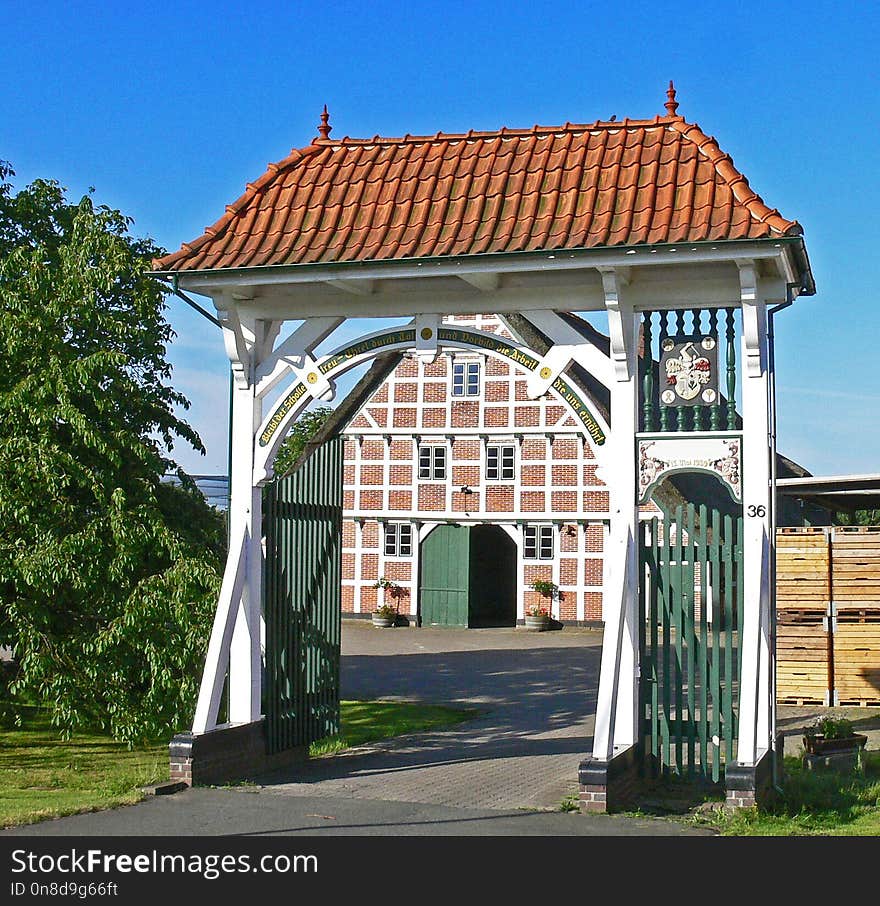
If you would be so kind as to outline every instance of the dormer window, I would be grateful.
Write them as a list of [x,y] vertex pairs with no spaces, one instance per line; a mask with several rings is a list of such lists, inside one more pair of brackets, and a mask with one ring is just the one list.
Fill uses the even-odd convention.
[[480,363],[476,361],[459,361],[453,363],[452,384],[452,397],[477,397],[480,393]]

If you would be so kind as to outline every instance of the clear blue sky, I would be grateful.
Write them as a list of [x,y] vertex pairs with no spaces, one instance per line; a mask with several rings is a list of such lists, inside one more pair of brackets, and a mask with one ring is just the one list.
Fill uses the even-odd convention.
[[[322,104],[329,104],[334,137],[428,133],[655,115],[662,112],[666,83],[673,78],[679,91],[680,113],[715,137],[769,205],[803,224],[819,292],[778,317],[779,448],[818,474],[880,471],[877,302],[880,283],[880,82],[877,63],[880,13],[873,3],[682,3],[296,2],[3,3],[2,81],[5,87],[0,156],[14,165],[17,186],[37,177],[57,178],[75,198],[94,186],[97,199],[135,218],[134,230],[171,250],[200,234],[271,162],[312,141]],[[205,459],[180,451],[181,462],[193,472],[225,473],[227,368],[218,332],[172,299],[168,314],[179,336],[170,351],[177,386],[194,402],[188,417],[209,447]]]

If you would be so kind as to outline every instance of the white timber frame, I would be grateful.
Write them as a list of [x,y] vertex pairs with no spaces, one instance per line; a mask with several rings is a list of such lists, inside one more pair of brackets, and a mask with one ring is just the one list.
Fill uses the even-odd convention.
[[[216,726],[219,700],[227,666],[230,680],[229,717],[233,724],[260,719],[261,486],[271,478],[274,455],[290,423],[313,401],[334,399],[336,376],[382,352],[406,349],[431,362],[441,348],[469,349],[483,355],[496,354],[480,342],[439,343],[437,337],[443,316],[481,312],[521,314],[553,344],[544,355],[513,342],[510,346],[536,360],[528,385],[530,399],[541,395],[576,362],[610,390],[611,426],[591,406],[590,414],[607,440],[597,451],[598,470],[611,495],[611,512],[604,557],[604,636],[593,757],[604,761],[638,741],[638,573],[635,439],[639,423],[638,326],[642,311],[739,306],[743,315],[741,370],[745,531],[745,595],[738,762],[754,765],[770,745],[773,708],[770,672],[771,555],[770,517],[773,492],[770,464],[767,306],[798,295],[801,288],[800,238],[477,256],[184,272],[174,275],[180,288],[213,298],[234,375],[230,531],[231,542],[192,732],[201,734]],[[412,317],[413,340],[379,347],[335,364],[315,351],[346,319]],[[608,356],[559,316],[559,312],[607,312],[611,351]],[[284,380],[304,387],[301,397],[263,412],[263,400]],[[421,539],[429,528],[429,516],[412,513]],[[275,346],[285,321],[303,322]],[[748,517],[749,506],[765,516]],[[268,430],[270,442],[259,443]]]

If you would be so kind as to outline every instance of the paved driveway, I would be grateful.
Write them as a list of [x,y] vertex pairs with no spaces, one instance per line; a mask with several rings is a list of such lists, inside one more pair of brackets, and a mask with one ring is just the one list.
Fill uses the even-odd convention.
[[377,629],[368,623],[348,620],[343,627],[342,697],[346,699],[398,698],[437,703],[458,703],[487,710],[484,715],[448,730],[399,738],[333,758],[316,760],[293,773],[258,778],[275,793],[315,796],[339,796],[473,808],[512,809],[521,808],[557,809],[566,796],[577,792],[577,766],[591,747],[601,645],[601,633],[570,628],[557,632],[533,633],[511,629],[460,630],[448,629]]
[[615,816],[563,814],[557,810],[565,796],[576,792],[578,762],[590,751],[602,634],[574,628],[538,634],[515,630],[374,629],[370,624],[350,621],[343,628],[342,692],[345,698],[396,698],[469,705],[486,711],[478,718],[445,731],[392,740],[329,758],[318,759],[290,773],[259,777],[259,786],[190,790],[176,795],[149,799],[135,806],[59,819],[0,832],[4,835],[303,835],[507,835],[598,836],[621,835],[700,835],[712,832],[663,820]]

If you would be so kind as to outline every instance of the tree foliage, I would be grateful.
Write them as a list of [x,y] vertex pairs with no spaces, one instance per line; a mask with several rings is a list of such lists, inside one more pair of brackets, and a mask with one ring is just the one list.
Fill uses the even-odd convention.
[[319,406],[314,409],[304,413],[293,423],[278,452],[274,466],[275,475],[283,476],[290,470],[304,452],[308,442],[326,422],[333,412],[332,408],[328,406]]
[[217,591],[224,541],[222,521],[184,474],[180,488],[160,482],[163,475],[176,468],[167,453],[180,441],[202,450],[198,435],[174,413],[189,403],[169,386],[170,368],[164,356],[173,332],[164,317],[163,287],[147,274],[158,247],[129,234],[130,221],[117,211],[95,205],[89,195],[73,205],[56,182],[39,180],[15,193],[9,182],[10,168],[0,164],[0,287],[5,358],[0,378],[0,642],[14,647],[17,668],[12,691],[53,704],[53,722],[64,731],[97,724],[129,743],[158,737],[185,726],[192,713]]

